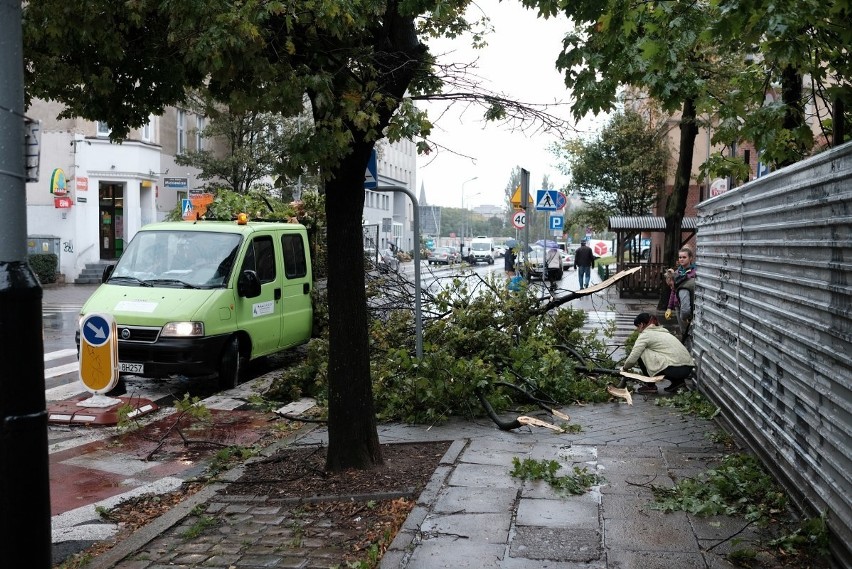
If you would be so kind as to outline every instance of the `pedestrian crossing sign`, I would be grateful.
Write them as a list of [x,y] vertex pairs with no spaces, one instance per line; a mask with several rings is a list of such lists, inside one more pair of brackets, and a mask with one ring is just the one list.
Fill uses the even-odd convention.
[[181,204],[182,212],[182,218],[185,220],[189,220],[193,219],[193,207],[191,199],[182,199],[182,206]]
[[377,157],[375,149],[373,149],[366,168],[364,186],[365,189],[374,189],[378,187],[377,170]]
[[557,202],[557,190],[538,190],[537,193],[535,209],[541,211],[555,211],[558,209]]

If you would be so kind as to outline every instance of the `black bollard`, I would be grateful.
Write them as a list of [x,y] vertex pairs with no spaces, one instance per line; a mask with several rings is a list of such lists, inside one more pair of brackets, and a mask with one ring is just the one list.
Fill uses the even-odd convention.
[[20,262],[0,262],[0,361],[4,369],[0,373],[0,497],[0,567],[50,568],[52,564],[47,428],[42,331],[42,289],[28,264]]

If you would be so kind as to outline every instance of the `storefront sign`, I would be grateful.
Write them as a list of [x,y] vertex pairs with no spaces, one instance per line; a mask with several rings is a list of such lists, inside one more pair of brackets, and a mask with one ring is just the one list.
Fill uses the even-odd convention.
[[88,191],[88,177],[76,177],[75,182],[75,186],[77,191]]
[[727,192],[728,188],[727,179],[721,178],[717,178],[711,183],[710,188],[710,197],[715,197],[723,194]]
[[70,197],[54,197],[54,204],[55,208],[60,209],[66,209],[72,207],[73,201]]
[[57,168],[52,171],[50,182],[50,193],[56,196],[65,196],[67,192],[66,183],[66,178],[64,172],[61,168]]

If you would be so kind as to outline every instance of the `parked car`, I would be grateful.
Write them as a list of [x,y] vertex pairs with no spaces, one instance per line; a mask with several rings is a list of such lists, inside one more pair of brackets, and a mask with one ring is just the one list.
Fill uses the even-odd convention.
[[562,259],[563,270],[567,270],[573,267],[573,255],[565,251],[560,251],[560,255]]
[[460,263],[462,259],[462,254],[459,248],[452,246],[446,246],[451,251],[453,260],[450,262],[456,263]]
[[443,264],[447,265],[459,262],[460,258],[460,254],[454,248],[448,247],[439,247],[429,252],[427,261],[430,265],[435,264]]
[[377,262],[377,269],[382,273],[397,272],[399,269],[399,260],[390,249],[387,248],[380,250]]
[[505,246],[501,245],[495,245],[494,248],[494,254],[495,258],[502,258],[505,256],[506,248]]
[[[538,279],[547,280],[546,265],[547,254],[548,250],[538,245],[534,244],[530,246],[530,251],[525,255],[521,253],[521,260],[529,279],[540,278]],[[561,280],[564,274],[565,258],[561,257],[561,266],[557,269],[552,269],[551,280]]]

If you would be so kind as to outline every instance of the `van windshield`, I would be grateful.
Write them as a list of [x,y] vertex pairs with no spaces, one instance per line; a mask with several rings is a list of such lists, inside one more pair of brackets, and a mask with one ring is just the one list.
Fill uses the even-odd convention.
[[108,281],[110,284],[130,286],[157,286],[179,288],[221,288],[227,285],[241,239],[239,234],[191,231],[168,230],[164,231],[140,231],[132,240],[118,262]]
[[471,245],[472,250],[477,251],[490,251],[491,248],[490,243],[482,242],[473,242]]

